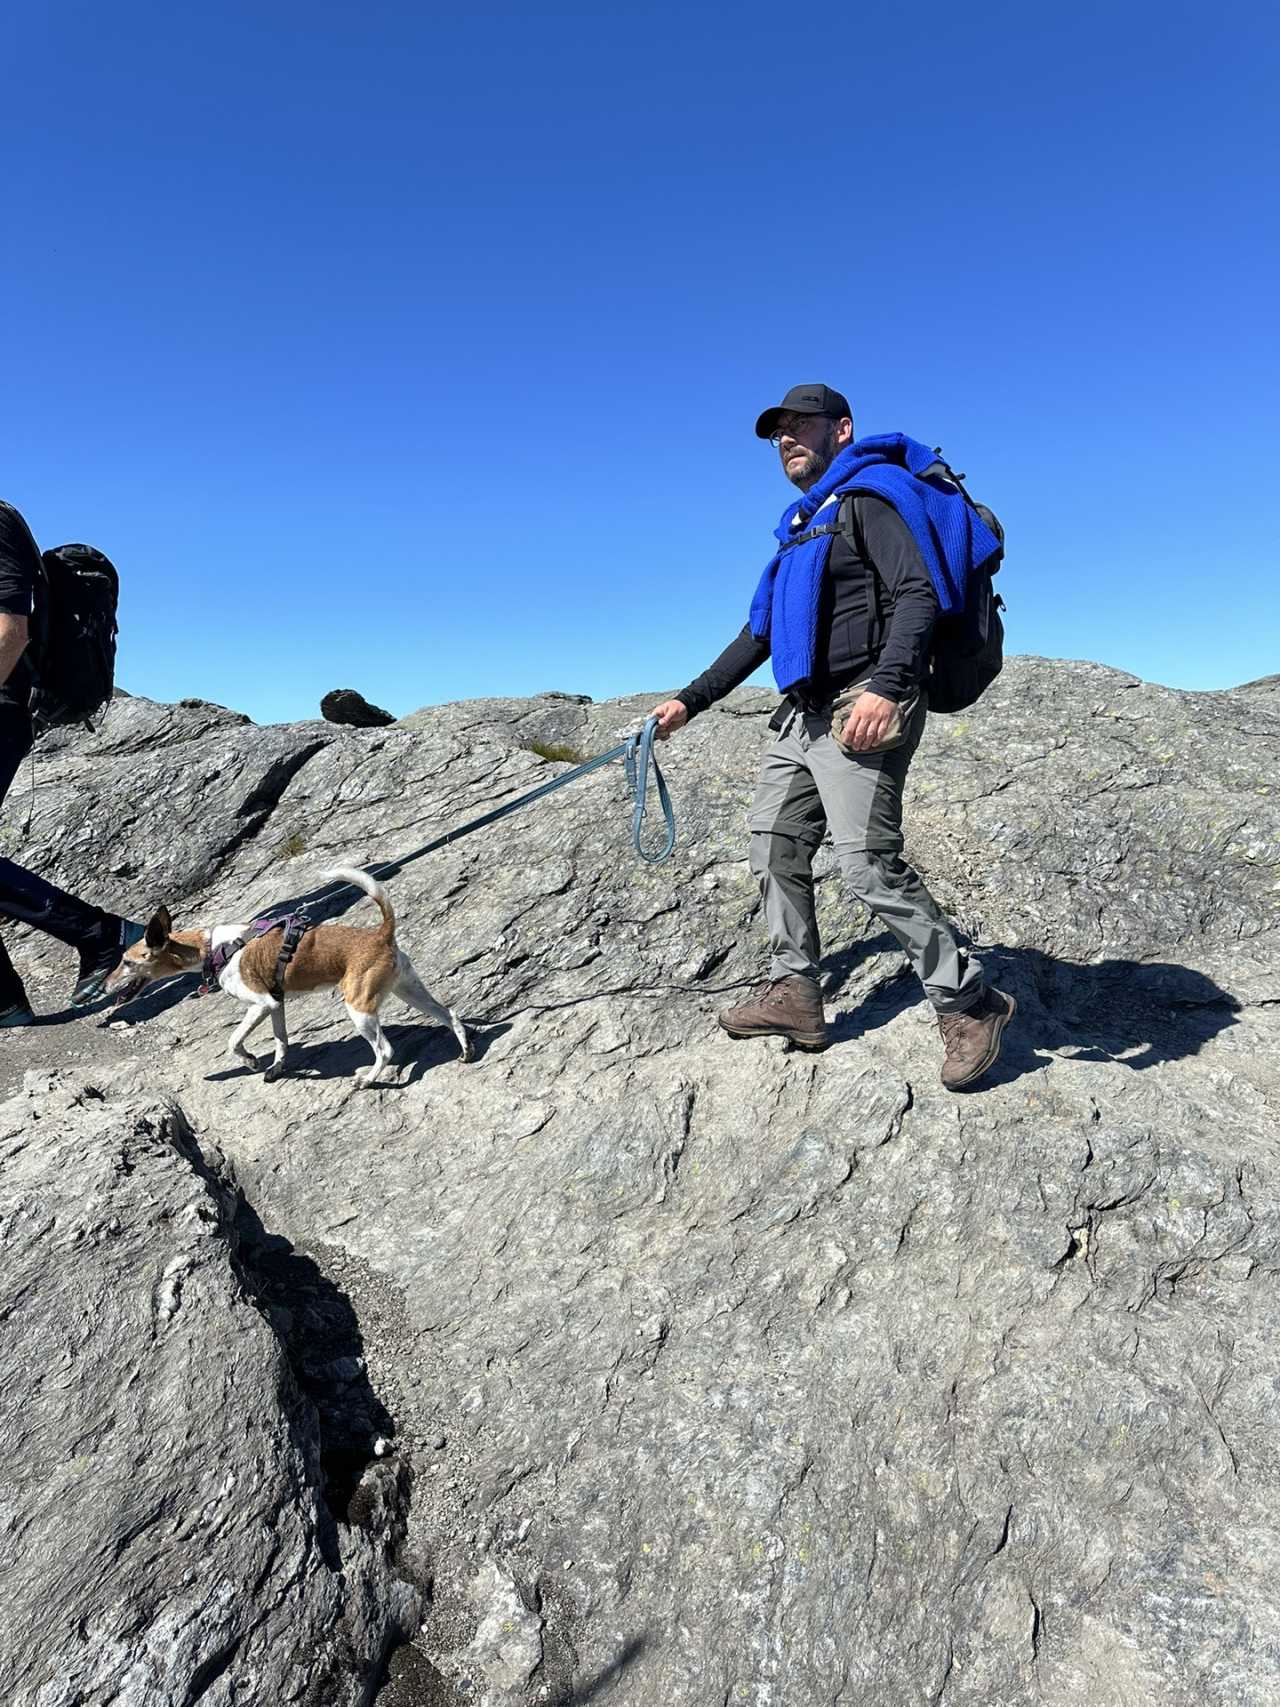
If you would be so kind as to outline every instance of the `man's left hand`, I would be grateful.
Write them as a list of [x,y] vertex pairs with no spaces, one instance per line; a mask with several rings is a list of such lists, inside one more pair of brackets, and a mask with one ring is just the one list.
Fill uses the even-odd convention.
[[886,735],[897,707],[896,703],[867,690],[854,702],[844,727],[843,744],[854,752],[871,751]]

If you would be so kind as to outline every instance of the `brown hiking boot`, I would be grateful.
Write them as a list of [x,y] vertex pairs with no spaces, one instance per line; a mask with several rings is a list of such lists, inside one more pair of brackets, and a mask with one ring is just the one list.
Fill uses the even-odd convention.
[[821,995],[816,981],[801,975],[791,975],[769,981],[747,1002],[718,1014],[719,1025],[730,1035],[737,1038],[778,1035],[788,1039],[800,1047],[813,1050],[824,1048],[827,1040]]
[[972,1084],[988,1070],[998,1058],[1002,1031],[1015,1012],[1017,1002],[1010,996],[988,985],[976,1007],[961,1013],[939,1013],[937,1018],[945,1049],[945,1058],[941,1073],[941,1083],[948,1089],[956,1090]]

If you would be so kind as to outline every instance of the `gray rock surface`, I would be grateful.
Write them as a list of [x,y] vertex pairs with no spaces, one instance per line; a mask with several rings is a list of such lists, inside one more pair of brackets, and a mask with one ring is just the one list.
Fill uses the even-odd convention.
[[[115,1082],[108,1091],[80,1076],[31,1071],[23,1088],[0,1107],[0,1428],[6,1470],[0,1488],[0,1698],[14,1707],[175,1707],[176,1703],[368,1702],[387,1649],[415,1628],[419,1597],[390,1567],[402,1494],[393,1471],[371,1472],[363,1495],[369,1528],[336,1519],[325,1492],[321,1419],[296,1381],[267,1297],[248,1272],[234,1194],[210,1170],[176,1112]],[[279,1264],[281,1240],[260,1253]]]
[[[351,1298],[374,1393],[414,1486],[401,1562],[430,1600],[418,1639],[394,1657],[380,1704],[587,1702],[792,1707],[1264,1706],[1280,1698],[1277,1274],[1280,1269],[1280,705],[1267,691],[1179,694],[1095,665],[1016,659],[972,715],[932,719],[909,790],[908,850],[1020,1007],[999,1068],[974,1094],[941,1091],[937,1034],[894,945],[842,896],[830,860],[818,869],[833,1047],[818,1058],[720,1035],[713,1011],[760,973],[763,949],[742,819],[773,696],[743,689],[662,750],[681,823],[677,856],[654,869],[631,856],[620,766],[401,871],[390,881],[403,941],[431,986],[476,1028],[479,1060],[463,1066],[447,1033],[389,1013],[403,1063],[397,1086],[361,1093],[352,1078],[368,1056],[332,997],[293,1006],[299,1076],[270,1087],[224,1058],[234,1004],[157,991],[111,1030],[55,1023],[5,1038],[11,1070],[53,1061],[177,1100],[200,1143],[227,1151],[252,1209]],[[329,863],[391,860],[557,773],[532,744],[598,753],[649,708],[658,694],[593,706],[553,696],[434,707],[387,729],[253,728],[214,708],[116,702],[101,732],[48,755],[33,828],[42,869],[96,899],[139,912],[164,899],[181,921],[227,920],[311,891]],[[70,978],[66,952],[31,936],[14,945],[47,1009]]]

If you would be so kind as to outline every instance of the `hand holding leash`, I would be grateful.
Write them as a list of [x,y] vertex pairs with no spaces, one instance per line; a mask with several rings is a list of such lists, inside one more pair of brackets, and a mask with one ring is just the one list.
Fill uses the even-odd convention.
[[671,699],[656,706],[649,716],[657,719],[656,739],[663,741],[668,740],[673,733],[685,725],[689,718],[688,708],[678,699]]

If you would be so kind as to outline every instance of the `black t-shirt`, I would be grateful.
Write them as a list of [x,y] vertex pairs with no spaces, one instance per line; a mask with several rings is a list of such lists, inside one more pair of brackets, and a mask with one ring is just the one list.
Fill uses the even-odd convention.
[[[820,591],[814,679],[803,689],[803,698],[817,705],[860,677],[869,676],[871,690],[899,704],[925,679],[929,643],[939,610],[935,589],[912,533],[892,504],[872,494],[858,493],[852,503],[862,547],[843,531],[834,535]],[[769,642],[755,639],[748,623],[707,671],[676,696],[694,716],[727,694],[770,656]],[[879,621],[870,605],[868,559],[878,587]]]
[[[31,616],[40,564],[38,547],[20,512],[0,500],[0,614]],[[0,685],[0,708],[16,707],[27,708],[33,679],[30,665],[25,653],[18,661],[7,681]]]

